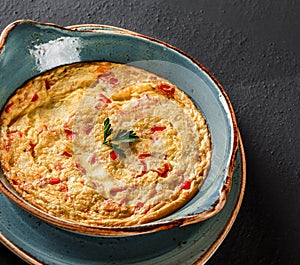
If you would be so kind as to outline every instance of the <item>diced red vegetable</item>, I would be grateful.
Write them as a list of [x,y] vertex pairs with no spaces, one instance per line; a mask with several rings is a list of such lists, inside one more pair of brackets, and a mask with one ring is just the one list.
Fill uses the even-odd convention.
[[39,98],[38,94],[36,93],[35,93],[32,98],[31,101],[32,102],[34,102],[38,100]]
[[106,79],[109,77],[114,76],[115,75],[111,72],[109,71],[104,73],[99,75],[98,78],[105,80]]
[[126,186],[123,187],[113,188],[110,190],[110,194],[113,196],[114,196],[119,192],[126,190],[128,187]]
[[191,186],[191,182],[189,180],[185,180],[181,183],[180,188],[186,190],[190,189]]
[[106,82],[110,82],[108,83],[114,86],[118,83],[118,79],[116,79],[114,73],[109,71],[107,72],[106,72],[100,75],[99,76],[98,78]]
[[64,131],[67,139],[70,140],[72,140],[75,136],[77,134],[72,131],[68,129],[65,129]]
[[65,151],[61,154],[64,156],[68,157],[72,157],[72,155],[66,151]]
[[15,185],[20,185],[20,184],[19,180],[12,179],[12,183]]
[[5,113],[9,113],[11,109],[14,105],[14,102],[13,102],[9,104],[5,107],[4,111],[5,109]]
[[30,147],[29,151],[32,153],[33,152],[36,145],[37,144],[35,144],[30,141],[29,143]]
[[126,198],[122,198],[119,203],[121,205],[125,205],[126,201]]
[[102,102],[107,103],[111,103],[112,102],[109,98],[104,95],[105,94],[100,93],[99,96],[99,100]]
[[93,154],[89,161],[89,162],[91,165],[95,164],[97,159],[97,155],[95,154]]
[[168,174],[168,173],[171,169],[170,165],[167,163],[165,163],[163,168],[159,168],[156,170],[154,171],[157,172],[160,177],[166,178]]
[[108,104],[112,103],[112,102],[109,98],[104,95],[105,94],[100,93],[98,96],[98,100],[101,101],[97,104],[96,104],[95,108],[98,110],[100,110],[105,106]]
[[93,125],[88,125],[85,129],[86,136],[87,135],[89,135],[93,129]]
[[143,174],[145,174],[147,172],[148,168],[147,167],[147,163],[144,161],[142,160],[140,161],[143,166],[142,173]]
[[110,153],[110,157],[112,160],[116,160],[118,157],[117,153],[115,151],[111,151]]
[[144,159],[148,157],[151,157],[151,154],[149,153],[140,153],[142,154],[138,154],[138,159]]
[[175,87],[171,86],[167,84],[162,84],[158,86],[157,89],[162,93],[169,98],[173,97],[175,92]]
[[88,173],[87,172],[85,168],[78,162],[76,162],[76,167],[84,174]]
[[138,208],[138,209],[144,206],[144,203],[140,201],[138,203],[137,201],[136,208]]
[[162,131],[166,129],[166,126],[155,126],[151,128],[151,132],[154,133],[160,131]]
[[114,78],[110,78],[109,83],[113,85],[116,85],[118,83],[118,79],[117,79],[113,77]]
[[148,169],[147,164],[144,160],[140,160],[140,162],[142,165],[142,169],[141,173],[138,174],[134,177],[138,178],[142,176],[147,173]]
[[50,179],[49,182],[49,184],[53,185],[58,184],[62,181],[58,178],[53,178],[55,179]]

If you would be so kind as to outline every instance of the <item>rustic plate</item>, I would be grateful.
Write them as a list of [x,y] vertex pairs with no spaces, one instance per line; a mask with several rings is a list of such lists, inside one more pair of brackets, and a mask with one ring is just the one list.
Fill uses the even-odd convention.
[[128,237],[117,237],[113,238],[78,235],[61,229],[42,221],[16,206],[0,193],[0,241],[28,263],[38,265],[44,264],[59,265],[85,265],[124,264],[147,265],[153,264],[162,265],[201,264],[206,262],[221,244],[235,221],[242,202],[246,183],[246,167],[244,150],[240,139],[233,175],[231,192],[229,192],[226,205],[217,215],[200,223],[153,233]]
[[0,107],[1,109],[11,94],[27,80],[45,71],[58,66],[83,61],[109,61],[125,63],[146,69],[169,80],[188,94],[194,101],[205,117],[210,130],[212,143],[212,158],[209,173],[203,185],[195,197],[186,205],[172,214],[162,219],[146,224],[127,227],[98,227],[81,225],[56,218],[34,207],[22,199],[9,184],[4,176],[0,173],[0,190],[15,203],[27,211],[43,220],[60,227],[80,233],[105,236],[130,235],[153,232],[203,221],[217,214],[224,206],[231,186],[233,169],[238,145],[238,134],[235,116],[229,100],[221,85],[214,78],[201,64],[178,49],[160,41],[129,31],[109,26],[91,25],[82,25],[65,28],[56,25],[39,23],[31,21],[17,21],[6,28],[0,37]]

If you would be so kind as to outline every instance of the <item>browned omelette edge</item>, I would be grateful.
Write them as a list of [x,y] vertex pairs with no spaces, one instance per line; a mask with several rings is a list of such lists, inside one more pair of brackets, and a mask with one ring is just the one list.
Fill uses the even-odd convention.
[[55,27],[59,29],[68,30],[72,31],[77,29],[90,27],[96,29],[86,30],[82,30],[89,32],[99,32],[99,30],[107,28],[117,30],[117,34],[123,34],[135,36],[158,43],[176,51],[189,59],[208,75],[218,87],[224,97],[229,108],[231,117],[233,124],[233,151],[231,156],[225,184],[222,189],[219,199],[215,203],[210,209],[201,213],[170,221],[150,223],[142,225],[126,227],[97,227],[80,225],[57,218],[38,209],[17,196],[0,182],[0,190],[11,200],[16,204],[25,210],[43,220],[47,222],[67,230],[87,234],[103,236],[126,236],[147,233],[169,229],[173,227],[183,226],[202,221],[211,217],[218,213],[224,206],[227,196],[231,188],[232,177],[238,145],[239,135],[236,119],[233,108],[228,97],[220,83],[216,79],[205,67],[196,60],[181,50],[171,45],[159,40],[140,34],[115,27],[105,25],[89,24],[64,27],[50,23],[41,23],[29,20],[18,20],[6,27],[0,37],[0,51],[1,53],[8,35],[19,23],[30,23],[38,25],[49,26]]

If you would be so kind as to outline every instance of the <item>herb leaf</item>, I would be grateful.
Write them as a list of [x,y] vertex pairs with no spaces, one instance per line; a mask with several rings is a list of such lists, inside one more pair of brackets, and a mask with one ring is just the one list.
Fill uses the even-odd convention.
[[104,139],[103,143],[106,144],[110,143],[111,142],[106,139],[113,133],[113,129],[111,128],[110,119],[108,118],[106,118],[104,122]]
[[104,137],[103,144],[104,144],[110,147],[119,155],[124,158],[126,157],[125,152],[115,143],[112,142],[129,143],[135,142],[139,138],[133,130],[130,130],[130,131],[122,129],[117,132],[116,136],[109,140],[108,137],[112,135],[113,131],[113,130],[110,123],[110,119],[108,118],[107,117],[104,121]]
[[111,146],[114,151],[123,158],[126,158],[125,152],[121,149],[120,149],[118,145],[115,144],[111,144],[113,145]]
[[139,138],[134,131],[131,130],[129,131],[121,129],[122,130],[119,130],[117,134],[112,140],[112,141],[125,142],[134,142]]

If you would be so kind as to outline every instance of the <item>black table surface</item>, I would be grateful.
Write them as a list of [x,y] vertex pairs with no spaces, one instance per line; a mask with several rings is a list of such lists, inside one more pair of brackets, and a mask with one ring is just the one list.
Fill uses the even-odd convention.
[[[125,1],[91,0],[80,1],[54,0],[50,1],[42,0],[2,0],[0,7],[0,30],[13,21],[20,19],[28,19],[59,24],[64,26],[89,23],[104,24],[126,28],[167,42],[181,49],[201,62],[219,81],[226,91],[234,107],[245,148],[247,160],[247,187],[242,207],[232,229],[220,247],[207,263],[209,265],[217,264],[228,265],[252,264],[275,265],[279,264],[296,265],[300,264],[300,122],[300,82],[299,65],[300,43],[300,1],[294,0],[197,0],[129,0]],[[0,243],[0,265],[27,264]]]

